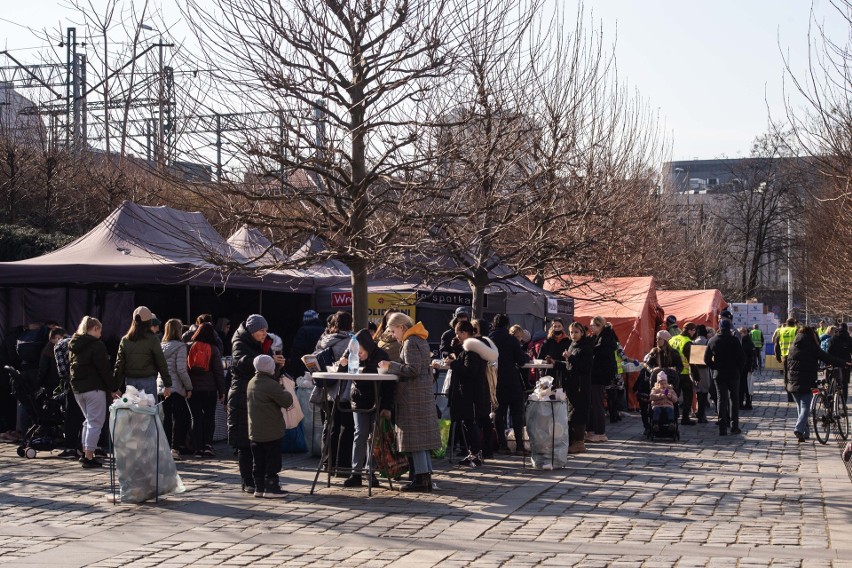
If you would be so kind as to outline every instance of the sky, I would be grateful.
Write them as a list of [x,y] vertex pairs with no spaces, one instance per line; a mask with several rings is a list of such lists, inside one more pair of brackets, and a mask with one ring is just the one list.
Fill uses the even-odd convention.
[[[748,156],[754,138],[767,131],[769,116],[776,120],[784,119],[784,55],[788,56],[796,73],[802,75],[806,71],[809,26],[812,9],[816,21],[824,25],[831,37],[845,41],[849,33],[848,27],[837,18],[828,0],[598,0],[585,0],[586,16],[602,31],[607,42],[613,44],[620,76],[639,91],[651,108],[658,110],[671,146],[671,159],[682,160]],[[35,49],[42,45],[28,28],[57,29],[71,24],[66,0],[2,0],[3,9],[0,13],[0,49],[10,49],[15,57],[25,62],[38,62]],[[167,21],[181,16],[171,0],[151,0],[162,7]],[[570,0],[548,0],[551,4],[560,3],[573,11],[575,4]],[[789,90],[787,94],[793,106],[801,105],[801,99]],[[91,0],[96,6],[103,5],[103,0]]]

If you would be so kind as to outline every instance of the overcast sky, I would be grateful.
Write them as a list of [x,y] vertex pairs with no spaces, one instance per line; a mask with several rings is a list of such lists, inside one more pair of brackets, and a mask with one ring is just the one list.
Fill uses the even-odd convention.
[[[781,119],[784,112],[782,88],[784,72],[782,53],[788,54],[798,72],[803,72],[807,54],[807,35],[812,8],[818,21],[826,25],[832,37],[845,40],[850,32],[835,16],[828,0],[736,0],[586,0],[585,5],[590,18],[603,29],[604,37],[614,43],[620,75],[639,90],[653,108],[658,108],[672,142],[672,159],[731,157],[748,155],[753,138],[766,131],[769,112]],[[59,29],[70,24],[66,2],[54,0],[2,0],[3,9],[0,13],[0,47],[11,49],[16,57],[26,62],[38,62],[35,49],[42,46],[27,27]],[[163,6],[167,19],[180,17],[171,0],[151,0]],[[92,0],[95,5],[102,5],[104,0]]]

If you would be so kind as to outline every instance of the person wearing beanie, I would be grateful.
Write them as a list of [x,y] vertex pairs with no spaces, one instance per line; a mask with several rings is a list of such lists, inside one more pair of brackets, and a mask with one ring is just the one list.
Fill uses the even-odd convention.
[[133,313],[133,319],[126,335],[121,339],[118,350],[114,370],[114,379],[116,383],[133,386],[140,390],[144,390],[146,394],[157,395],[157,386],[158,372],[164,387],[163,395],[166,399],[171,393],[172,379],[159,338],[151,331],[151,326],[154,316],[146,306],[138,306]]
[[656,430],[657,424],[660,420],[662,413],[666,412],[669,423],[675,420],[674,406],[677,404],[678,396],[674,388],[669,385],[666,373],[661,371],[657,376],[657,382],[651,390],[649,397],[652,410],[652,422]]
[[668,315],[665,321],[666,330],[672,337],[680,335],[682,333],[681,329],[677,325],[677,317],[673,315]]
[[[259,498],[279,498],[287,494],[280,487],[278,478],[281,468],[281,442],[286,430],[282,409],[290,408],[293,404],[293,396],[283,388],[275,377],[277,369],[276,361],[270,355],[260,354],[253,359],[254,375],[248,384],[246,393],[248,432],[253,462],[254,497]],[[275,483],[267,483],[274,478]]]
[[290,375],[294,377],[301,377],[308,371],[301,359],[305,355],[313,353],[320,338],[323,334],[325,328],[324,324],[320,321],[318,313],[313,310],[306,310],[303,316],[303,325],[299,328],[294,337],[289,354],[288,361],[287,370]]
[[679,353],[669,345],[671,334],[665,330],[659,330],[656,335],[656,345],[644,356],[642,364],[643,370],[634,388],[640,403],[640,411],[647,434],[651,427],[651,418],[649,394],[658,374],[664,370],[668,377],[678,380],[683,363]]
[[[268,337],[268,331],[266,319],[258,314],[253,314],[241,323],[232,338],[232,375],[227,402],[228,442],[237,452],[243,491],[247,493],[254,493],[256,489],[254,478],[254,459],[251,451],[248,424],[247,399],[247,388],[250,381],[255,374],[254,359],[260,355],[272,355],[272,339]],[[265,485],[266,491],[277,484],[277,470],[269,472]],[[284,366],[286,361],[282,355],[274,354],[272,358],[279,368]]]
[[719,321],[719,333],[709,340],[704,358],[705,364],[711,369],[715,371],[715,380],[718,398],[719,416],[719,432],[721,436],[727,435],[729,426],[732,434],[740,434],[738,396],[741,371],[745,364],[745,356],[740,338],[732,335],[732,321],[725,318]]

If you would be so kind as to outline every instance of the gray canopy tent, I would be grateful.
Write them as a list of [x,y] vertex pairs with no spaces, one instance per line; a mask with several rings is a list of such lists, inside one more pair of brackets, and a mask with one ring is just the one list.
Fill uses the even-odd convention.
[[231,301],[246,304],[246,310],[261,312],[264,292],[298,295],[297,307],[308,305],[318,282],[305,271],[254,271],[250,258],[223,239],[201,213],[181,211],[173,208],[142,206],[126,200],[98,226],[67,246],[36,258],[0,264],[0,335],[5,336],[10,327],[55,319],[71,329],[86,314],[102,318],[106,334],[122,333],[129,325],[133,308],[143,297],[151,298],[154,293],[172,313],[162,315],[185,316],[191,322],[192,311],[201,298],[230,297]]

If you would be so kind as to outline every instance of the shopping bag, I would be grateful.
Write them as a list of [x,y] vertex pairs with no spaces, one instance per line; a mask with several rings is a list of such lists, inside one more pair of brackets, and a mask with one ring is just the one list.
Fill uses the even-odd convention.
[[295,428],[286,430],[281,445],[281,452],[284,453],[295,454],[306,453],[308,449],[303,426],[301,423]]
[[440,459],[445,458],[447,454],[447,449],[451,424],[451,420],[447,419],[439,419],[439,430],[441,438],[441,447],[437,449],[432,450],[431,454],[433,458]]
[[302,425],[307,445],[312,456],[317,457],[321,456],[322,436],[322,424],[318,417],[319,412],[313,404],[308,400],[312,392],[311,387],[299,387],[297,390],[297,397],[305,415]]
[[373,449],[373,457],[376,463],[376,469],[383,476],[389,478],[394,478],[404,473],[408,470],[408,459],[404,454],[397,452],[394,430],[388,418],[380,417],[378,437],[377,441]]
[[290,408],[282,408],[282,412],[284,417],[286,429],[290,430],[298,427],[305,415],[302,410],[299,400],[296,395],[295,382],[289,376],[283,375],[280,380],[281,384],[285,391],[292,395],[293,403]]

